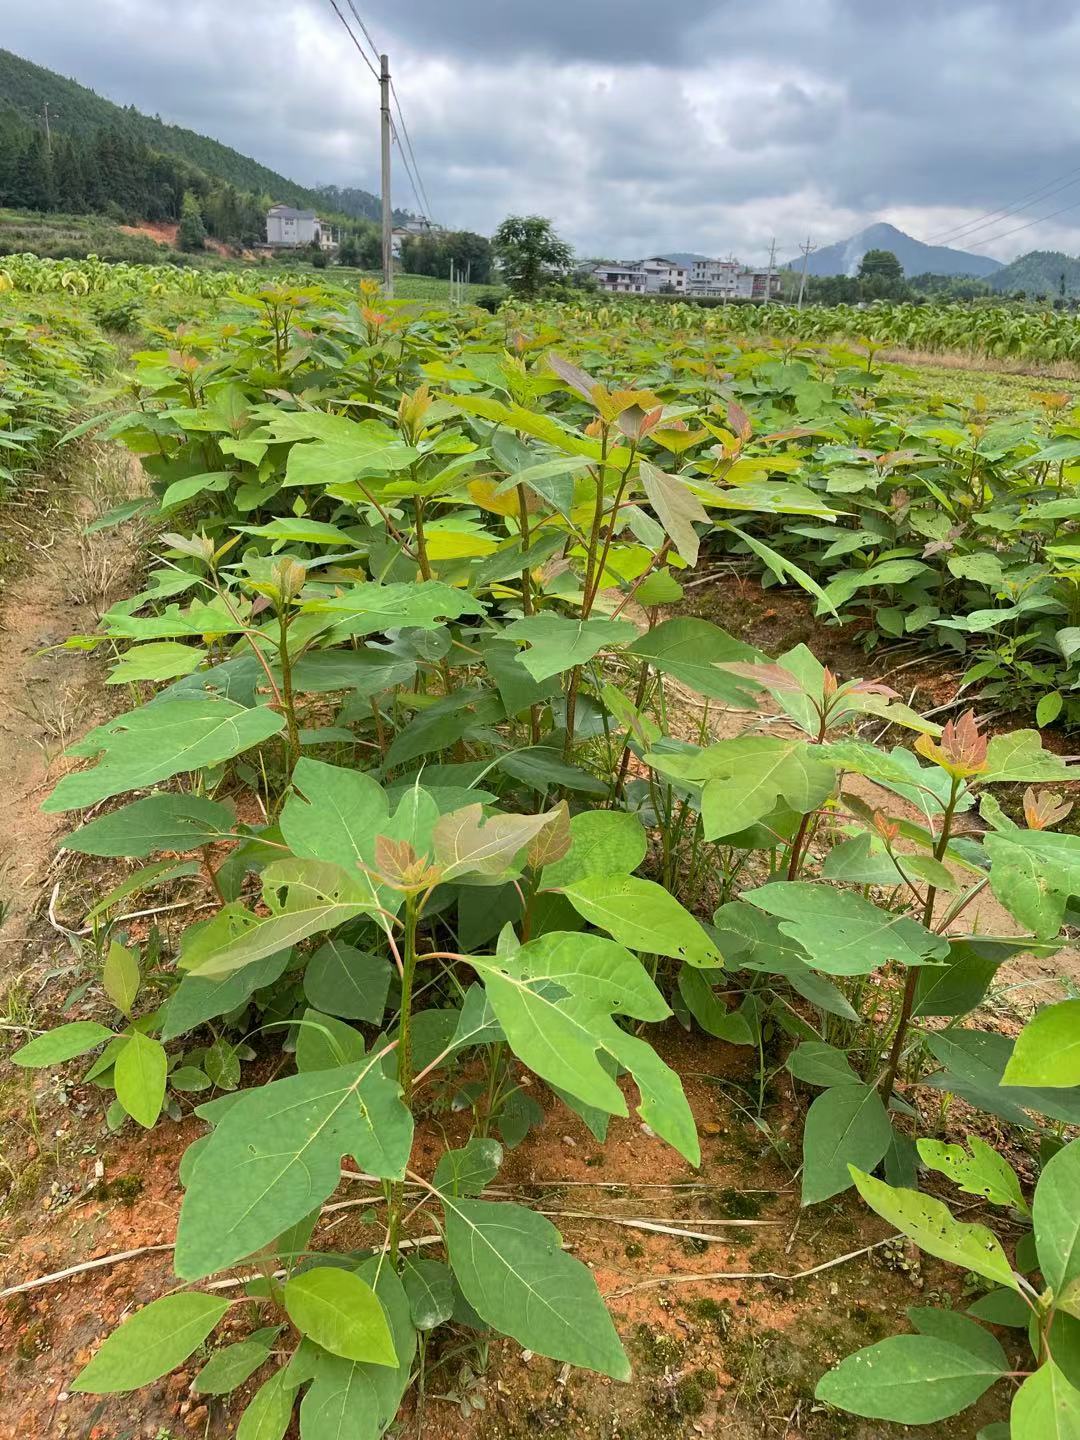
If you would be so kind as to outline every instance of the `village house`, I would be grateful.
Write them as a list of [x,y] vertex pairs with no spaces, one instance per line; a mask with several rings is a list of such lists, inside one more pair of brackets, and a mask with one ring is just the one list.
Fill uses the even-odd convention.
[[694,259],[688,267],[659,255],[641,260],[605,263],[595,266],[591,273],[599,288],[610,293],[645,294],[666,294],[719,297],[735,300],[759,300],[779,297],[783,283],[779,274],[746,266],[734,258],[725,260],[708,258]]
[[283,204],[278,204],[270,207],[266,217],[266,243],[273,248],[295,248],[308,247],[314,244],[323,249],[334,248],[336,241],[331,227],[323,223],[314,211],[297,209]]

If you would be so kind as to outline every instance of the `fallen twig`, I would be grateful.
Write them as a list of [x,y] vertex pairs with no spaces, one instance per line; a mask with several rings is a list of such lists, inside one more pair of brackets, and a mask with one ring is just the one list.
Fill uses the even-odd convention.
[[775,1280],[791,1283],[808,1278],[858,1258],[903,1237],[897,1233],[861,1249],[847,1253],[806,1270],[790,1274],[775,1272],[712,1272],[677,1274],[656,1277],[637,1283],[616,1291],[606,1292],[606,1298],[615,1298],[644,1289],[663,1285],[724,1280]]

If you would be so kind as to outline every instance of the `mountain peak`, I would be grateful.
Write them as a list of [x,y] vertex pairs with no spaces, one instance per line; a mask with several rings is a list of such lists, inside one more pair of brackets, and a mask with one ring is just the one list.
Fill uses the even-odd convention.
[[[988,276],[1001,268],[1001,262],[989,257],[947,247],[925,244],[886,222],[875,222],[847,239],[811,252],[807,268],[809,274],[821,276],[834,275],[854,275],[864,254],[871,249],[886,249],[896,254],[906,276],[928,273],[943,275]],[[801,268],[801,260],[796,258],[786,263],[792,268]]]

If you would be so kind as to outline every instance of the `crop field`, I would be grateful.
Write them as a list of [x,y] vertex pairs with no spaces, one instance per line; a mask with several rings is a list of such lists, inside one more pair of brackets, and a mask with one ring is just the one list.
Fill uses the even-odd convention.
[[[12,1422],[52,1407],[67,1434],[181,1431],[311,1440],[399,1433],[799,1436],[1072,1436],[1080,1410],[1080,972],[1074,947],[1080,868],[1069,759],[1080,717],[1080,415],[1074,395],[1019,383],[992,397],[879,363],[879,345],[957,350],[977,315],[982,352],[1021,355],[987,310],[915,335],[923,310],[754,312],[655,305],[445,305],[428,292],[386,301],[374,283],[17,258],[0,262],[0,512],[78,452],[126,478],[109,507],[81,508],[20,585],[26,611],[65,546],[127,545],[68,633],[24,632],[35,664],[77,667],[84,706],[53,725],[14,707],[44,738],[23,776],[27,836],[46,826],[50,861],[8,910],[5,1297],[22,1367],[4,1396]],[[1064,317],[1030,315],[1019,345],[1071,360]]]

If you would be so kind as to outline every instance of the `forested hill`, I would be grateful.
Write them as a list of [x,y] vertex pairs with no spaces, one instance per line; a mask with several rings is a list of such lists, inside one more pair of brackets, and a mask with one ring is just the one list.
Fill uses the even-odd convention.
[[993,290],[1013,294],[1022,291],[1031,296],[1044,296],[1055,298],[1063,294],[1068,297],[1080,296],[1080,260],[1061,252],[1043,251],[1033,251],[1021,256],[994,274],[989,280]]
[[186,128],[167,123],[159,117],[145,115],[132,106],[120,106],[76,82],[0,48],[0,111],[7,111],[5,131],[12,133],[15,116],[26,127],[42,131],[44,106],[48,102],[52,135],[85,141],[88,135],[106,130],[129,143],[172,157],[213,180],[221,181],[239,191],[301,206],[330,209],[360,217],[376,218],[380,212],[377,197],[361,190],[335,191],[332,186],[323,191],[301,185],[220,142]]

